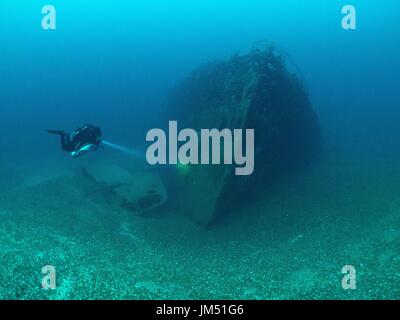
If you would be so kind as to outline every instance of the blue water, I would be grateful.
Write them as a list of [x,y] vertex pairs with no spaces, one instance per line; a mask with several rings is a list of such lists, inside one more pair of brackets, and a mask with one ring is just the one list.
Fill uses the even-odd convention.
[[[57,9],[57,30],[44,31],[41,26],[43,0],[0,0],[0,251],[7,262],[0,268],[1,298],[169,298],[209,299],[232,298],[392,298],[399,294],[400,284],[393,272],[400,267],[395,257],[400,241],[399,201],[398,190],[400,178],[400,104],[399,85],[400,63],[399,18],[400,2],[396,0],[305,0],[131,0],[48,0]],[[160,118],[168,93],[200,65],[250,51],[254,43],[260,40],[272,41],[289,54],[288,67],[294,67],[304,81],[323,133],[323,160],[312,171],[283,181],[230,222],[219,229],[206,233],[191,222],[174,217],[175,209],[168,207],[157,217],[145,219],[119,212],[107,197],[88,197],[84,184],[71,178],[70,167],[97,160],[121,160],[125,166],[134,158],[144,159],[146,131],[163,125]],[[60,150],[59,141],[45,133],[46,129],[71,131],[86,123],[101,126],[106,147],[92,155],[74,161]],[[340,289],[340,283],[331,283],[330,279],[340,277],[341,266],[355,263],[367,279],[353,295]],[[49,263],[60,266],[61,291],[47,294],[36,283],[42,266]],[[353,4],[357,10],[357,30],[343,30],[341,9],[344,4]],[[86,272],[88,279],[110,286],[81,288],[73,279],[80,272]],[[134,192],[151,192],[138,183]],[[190,173],[190,168],[181,167],[182,175]],[[9,270],[22,270],[19,278]],[[193,200],[193,208],[202,205]],[[110,284],[110,274],[117,283]],[[14,266],[15,253],[19,258]]]
[[[346,31],[341,28],[341,8],[344,1],[241,1],[158,1],[67,1],[52,1],[57,10],[57,30],[46,32],[41,29],[41,1],[12,1],[4,0],[0,5],[1,58],[0,62],[2,109],[1,148],[10,160],[27,156],[36,156],[35,150],[40,146],[45,152],[41,156],[54,154],[54,146],[42,132],[45,127],[57,127],[70,131],[83,122],[97,123],[122,143],[144,142],[143,132],[153,125],[166,93],[192,70],[200,64],[225,57],[237,52],[248,52],[254,41],[266,39],[276,42],[288,52],[305,75],[314,106],[320,116],[326,137],[333,143],[368,152],[390,152],[398,149],[399,134],[397,127],[399,98],[397,92],[397,76],[400,72],[398,33],[398,1],[388,0],[383,4],[376,0],[352,2],[358,10],[358,31]],[[11,133],[13,144],[6,138]]]

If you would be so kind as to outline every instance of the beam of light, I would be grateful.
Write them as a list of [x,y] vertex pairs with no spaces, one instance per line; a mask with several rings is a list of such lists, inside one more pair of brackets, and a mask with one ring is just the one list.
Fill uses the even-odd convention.
[[107,146],[124,153],[133,157],[138,158],[144,160],[145,158],[143,153],[135,149],[122,146],[106,141],[103,140],[102,143]]

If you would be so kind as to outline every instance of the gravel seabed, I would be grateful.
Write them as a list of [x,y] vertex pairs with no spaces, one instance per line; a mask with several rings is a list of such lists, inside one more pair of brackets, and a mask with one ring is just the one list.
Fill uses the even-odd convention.
[[[262,197],[236,212],[222,224],[211,230],[204,230],[185,217],[168,208],[154,216],[140,217],[84,197],[79,178],[63,167],[17,168],[2,171],[0,183],[0,298],[5,299],[396,299],[400,298],[400,163],[399,159],[366,159],[362,157],[330,157],[306,171],[284,179]],[[341,269],[344,265],[353,265],[357,271],[357,290],[343,290]],[[41,289],[42,269],[46,264],[56,267],[56,290]]]

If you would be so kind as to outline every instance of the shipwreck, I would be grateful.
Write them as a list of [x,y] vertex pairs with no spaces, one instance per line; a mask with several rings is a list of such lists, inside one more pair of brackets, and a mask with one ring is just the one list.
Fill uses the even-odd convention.
[[229,164],[213,165],[196,165],[179,163],[175,166],[170,166],[163,176],[169,196],[169,204],[176,210],[191,217],[198,224],[209,227],[221,220],[236,207],[257,196],[262,196],[267,188],[283,175],[300,168],[314,161],[318,156],[321,145],[321,131],[306,88],[298,73],[289,71],[286,55],[271,44],[257,45],[250,53],[243,55],[236,55],[222,61],[212,62],[197,69],[170,93],[166,102],[162,119],[164,124],[176,120],[181,128],[190,128],[199,132],[205,128],[226,129],[254,129],[255,137],[254,153],[255,161],[254,172],[247,176],[238,176],[234,174],[234,166]]

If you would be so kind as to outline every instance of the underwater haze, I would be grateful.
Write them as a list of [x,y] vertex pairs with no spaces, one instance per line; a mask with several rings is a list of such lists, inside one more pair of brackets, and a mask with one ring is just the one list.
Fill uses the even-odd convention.
[[[305,0],[223,0],[77,1],[0,0],[0,250],[0,299],[398,299],[400,295],[400,112],[399,83],[400,65],[399,18],[400,3],[395,0]],[[146,131],[164,124],[162,115],[168,95],[197,68],[211,61],[221,61],[237,54],[244,55],[251,51],[254,43],[261,40],[271,41],[289,56],[287,64],[302,80],[318,119],[323,141],[321,156],[311,165],[282,178],[239,207],[214,228],[206,230],[166,199],[179,198],[181,190],[164,188],[165,177],[145,162]],[[86,123],[100,126],[107,146],[75,160],[60,149],[58,137],[47,134],[46,129],[71,131]],[[114,188],[131,184],[132,198],[147,192],[147,185],[156,188],[164,202],[154,210],[139,214],[129,206],[119,207]],[[342,29],[342,7],[349,4],[357,9],[357,30]],[[56,13],[56,30],[43,30],[41,9],[47,4],[54,5]],[[56,289],[42,289],[42,267],[51,265],[57,272]],[[342,267],[352,265],[357,271],[357,288],[344,289]],[[93,168],[81,174],[81,166]]]

